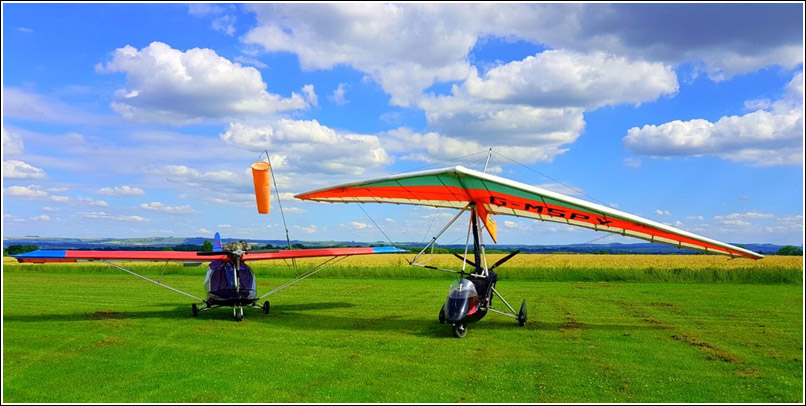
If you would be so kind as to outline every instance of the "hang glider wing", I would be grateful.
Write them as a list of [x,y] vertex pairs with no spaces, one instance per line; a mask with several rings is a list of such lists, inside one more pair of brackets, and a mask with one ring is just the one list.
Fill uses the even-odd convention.
[[[215,260],[229,261],[229,257],[224,253],[203,253],[206,255],[200,255],[196,252],[156,251],[99,251],[77,250],[38,250],[14,256],[19,262],[41,263],[54,262],[103,261],[164,261],[194,263],[207,262]],[[408,251],[392,247],[360,247],[358,248],[333,248],[311,249],[265,251],[245,252],[242,261],[320,257],[398,253]]]
[[490,214],[514,216],[561,223],[614,233],[667,244],[735,257],[740,256],[756,259],[764,257],[746,249],[711,239],[607,207],[544,189],[462,167],[457,167],[402,174],[379,179],[350,183],[295,195],[298,199],[331,202],[387,203],[421,205],[433,207],[462,209],[473,203],[479,208],[478,212],[485,215],[484,222]]

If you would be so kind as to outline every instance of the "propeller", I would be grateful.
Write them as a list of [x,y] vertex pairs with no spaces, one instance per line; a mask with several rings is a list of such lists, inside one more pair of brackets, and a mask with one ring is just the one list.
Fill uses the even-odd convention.
[[475,268],[478,266],[472,261],[456,253],[453,253],[454,256],[467,263]]
[[520,250],[515,250],[506,256],[502,258],[493,264],[489,269],[491,271],[497,267],[504,263],[519,253],[520,253]]

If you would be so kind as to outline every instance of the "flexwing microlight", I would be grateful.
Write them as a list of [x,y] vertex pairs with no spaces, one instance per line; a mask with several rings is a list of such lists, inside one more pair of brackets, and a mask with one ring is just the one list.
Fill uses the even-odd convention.
[[[518,253],[514,251],[491,265],[487,264],[482,224],[492,238],[496,240],[497,227],[492,215],[507,215],[555,222],[602,231],[718,254],[759,259],[762,255],[733,245],[714,240],[604,206],[492,175],[457,166],[450,168],[410,173],[334,186],[296,195],[299,199],[329,202],[389,203],[460,209],[459,213],[410,261],[411,265],[459,273],[460,277],[450,288],[448,297],[439,312],[439,322],[451,324],[455,337],[464,337],[467,331],[467,324],[481,320],[489,311],[515,318],[521,327],[525,325],[527,316],[525,299],[517,312],[495,288],[499,277],[492,271]],[[456,255],[464,262],[460,271],[439,268],[418,260],[466,210],[471,212],[465,256]],[[473,260],[467,257],[470,248],[471,234]],[[495,296],[504,306],[492,305]],[[465,271],[468,264],[473,270]]]
[[544,189],[462,167],[457,167],[402,174],[379,179],[350,183],[321,189],[296,195],[298,199],[332,202],[390,203],[461,209],[474,205],[481,219],[492,234],[495,229],[488,214],[507,215],[555,222],[628,236],[650,241],[735,257],[759,259],[764,256],[745,249],[604,206]]

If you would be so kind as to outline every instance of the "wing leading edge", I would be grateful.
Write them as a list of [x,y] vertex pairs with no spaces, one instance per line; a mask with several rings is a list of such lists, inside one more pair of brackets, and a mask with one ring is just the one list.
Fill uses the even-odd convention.
[[296,195],[298,199],[331,202],[390,203],[461,209],[472,203],[483,207],[487,213],[514,216],[555,222],[634,237],[652,242],[656,242],[713,253],[759,259],[764,257],[757,253],[611,208],[533,186],[458,166],[448,168],[403,174],[372,180],[351,183],[330,187]]
[[[197,263],[216,260],[229,261],[229,257],[224,253],[217,255],[207,255],[201,256],[194,252],[158,251],[101,251],[79,250],[39,250],[12,256],[22,263],[74,262],[85,261],[163,261]],[[277,259],[306,258],[319,257],[365,255],[409,252],[395,247],[360,247],[358,248],[330,248],[314,249],[284,250],[272,252],[257,252],[253,253],[247,252],[243,254],[242,261],[251,261]]]

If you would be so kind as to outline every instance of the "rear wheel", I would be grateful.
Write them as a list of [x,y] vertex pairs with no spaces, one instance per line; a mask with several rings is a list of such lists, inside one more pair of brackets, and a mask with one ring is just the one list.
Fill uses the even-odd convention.
[[459,324],[453,325],[453,335],[458,338],[464,338],[467,332],[467,328],[465,324],[461,323]]
[[438,318],[440,324],[444,324],[446,321],[445,307],[443,304],[443,306],[440,310]]
[[199,313],[199,311],[198,307],[195,303],[193,304],[192,305],[192,313],[193,317],[197,317]]
[[520,326],[524,326],[527,320],[526,302],[524,299],[518,315],[518,322]]
[[269,314],[270,310],[270,303],[267,301],[265,301],[262,307],[262,310],[264,314]]

